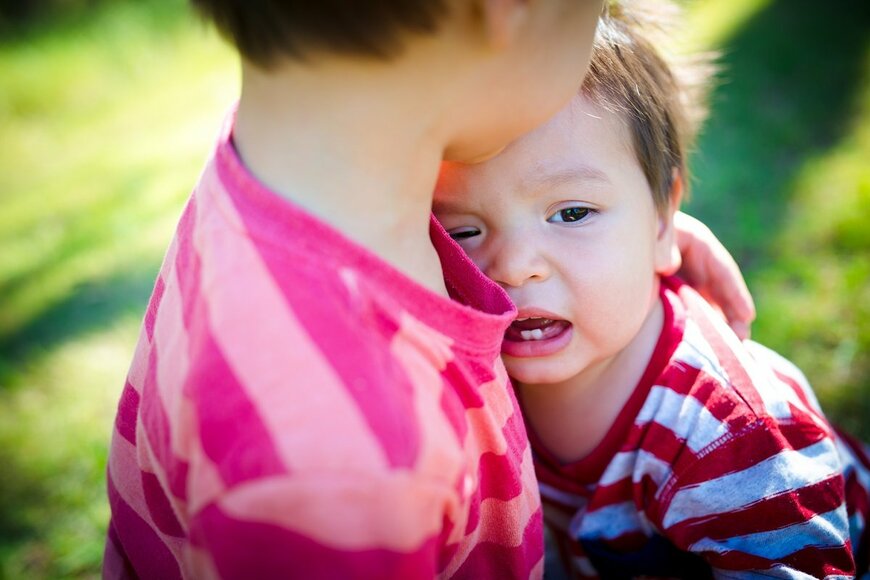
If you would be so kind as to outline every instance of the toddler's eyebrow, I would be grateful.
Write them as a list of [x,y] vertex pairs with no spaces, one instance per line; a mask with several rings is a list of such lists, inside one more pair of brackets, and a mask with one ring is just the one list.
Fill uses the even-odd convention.
[[602,183],[609,184],[610,182],[607,174],[595,168],[585,165],[580,165],[550,170],[545,167],[533,176],[525,180],[524,187],[534,189],[542,187],[553,187],[569,183],[581,181],[594,181]]

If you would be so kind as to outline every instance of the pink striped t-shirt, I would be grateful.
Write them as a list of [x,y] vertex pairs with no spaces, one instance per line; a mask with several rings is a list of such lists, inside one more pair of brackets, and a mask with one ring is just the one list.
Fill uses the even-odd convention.
[[388,578],[525,578],[542,576],[543,541],[540,502],[524,425],[498,353],[504,331],[515,312],[502,290],[484,278],[433,219],[430,234],[441,259],[452,301],[426,290],[371,253],[259,184],[243,166],[232,146],[232,115],[184,212],[157,279],[117,414],[108,467],[108,492],[112,512],[103,571],[106,578]]

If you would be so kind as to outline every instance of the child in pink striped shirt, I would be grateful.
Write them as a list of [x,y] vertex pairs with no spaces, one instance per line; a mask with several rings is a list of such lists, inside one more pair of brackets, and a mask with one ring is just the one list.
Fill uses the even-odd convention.
[[543,543],[540,501],[524,427],[499,356],[499,343],[515,311],[502,291],[483,277],[430,218],[432,191],[442,157],[470,161],[488,156],[556,111],[580,84],[602,0],[491,2],[398,0],[376,3],[199,1],[195,3],[233,39],[242,56],[242,94],[188,203],[160,272],[118,412],[108,468],[111,519],[104,576],[155,578],[528,578],[542,575]]
[[436,189],[435,215],[481,269],[504,288],[519,310],[501,349],[528,426],[548,525],[552,530],[564,563],[575,577],[784,578],[847,577],[867,570],[870,467],[866,448],[841,436],[829,425],[803,375],[790,363],[761,345],[739,339],[699,294],[668,275],[674,238],[675,216],[687,180],[685,150],[689,129],[680,86],[665,63],[634,25],[617,13],[600,22],[587,81],[572,102],[545,125],[515,142],[496,158],[476,166],[448,164]]

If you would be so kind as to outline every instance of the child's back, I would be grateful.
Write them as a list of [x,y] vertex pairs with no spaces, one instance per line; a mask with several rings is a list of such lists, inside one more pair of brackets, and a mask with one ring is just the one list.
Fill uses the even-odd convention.
[[[142,577],[167,578],[179,575],[179,564],[198,575],[211,571],[223,577],[315,576],[396,575],[456,572],[529,575],[540,562],[540,523],[531,460],[503,369],[496,364],[501,336],[514,311],[499,289],[478,279],[473,266],[458,259],[445,263],[446,282],[471,300],[466,307],[428,291],[333,230],[258,185],[245,170],[224,137],[182,217],[177,236],[162,268],[119,412],[109,474],[113,514],[109,564],[128,563]],[[453,545],[454,558],[443,551]]]
[[[392,36],[404,50],[386,60],[370,56],[396,47],[352,13],[376,8],[352,3],[332,16],[320,3],[273,3],[276,13],[238,3],[206,2],[217,21],[231,32],[244,54],[244,82],[237,118],[233,112],[183,215],[156,284],[118,411],[108,470],[111,519],[105,564],[106,577],[474,577],[540,576],[543,556],[540,506],[525,431],[497,353],[502,336],[515,311],[502,291],[483,277],[430,219],[431,192],[442,154],[468,160],[489,154],[551,114],[579,83],[601,2],[479,3],[445,2],[443,16],[425,15],[435,3],[426,0],[415,10],[396,5],[392,14],[406,25]],[[317,13],[292,50],[280,43],[264,50],[259,32],[281,32],[297,23],[295,10]],[[316,31],[341,15],[330,36],[315,43]],[[489,103],[492,89],[503,94],[496,107]],[[306,61],[291,58],[301,45]]]

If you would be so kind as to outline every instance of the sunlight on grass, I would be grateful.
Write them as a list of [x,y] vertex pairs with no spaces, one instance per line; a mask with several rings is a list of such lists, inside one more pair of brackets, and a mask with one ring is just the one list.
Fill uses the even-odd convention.
[[870,435],[870,305],[870,99],[870,36],[846,9],[848,2],[828,7],[825,26],[819,26],[816,4],[809,0],[773,1],[767,0],[687,2],[692,41],[697,48],[721,50],[723,66],[720,83],[713,97],[713,115],[700,141],[698,154],[692,157],[698,184],[690,208],[720,235],[742,264],[760,313],[752,336],[794,361],[807,375],[830,417],[867,440]]
[[686,33],[681,40],[695,49],[707,49],[721,46],[723,42],[755,14],[774,0],[708,0],[704,1],[692,0],[685,1],[687,21],[686,26]]
[[0,159],[0,402],[0,578],[98,577],[108,516],[104,471],[112,419],[153,279],[186,198],[206,158],[225,111],[239,90],[234,54],[189,13],[185,0],[118,1],[96,7],[81,17],[46,23],[0,45],[0,122],[5,142],[15,144]]
[[[0,66],[7,71],[1,82],[4,134],[19,145],[0,160],[0,190],[5,209],[0,215],[0,269],[5,306],[0,315],[0,336],[10,336],[84,280],[107,275],[128,261],[162,253],[183,200],[193,183],[219,125],[221,114],[237,92],[232,53],[190,18],[159,32],[146,26],[135,8],[122,2],[95,19],[93,26],[69,38],[49,38],[43,43],[0,51]],[[29,195],[8,195],[25,190]]]
[[848,428],[867,437],[870,432],[866,420],[870,413],[870,311],[870,167],[867,161],[870,148],[870,50],[868,46],[865,61],[866,73],[856,100],[856,112],[850,133],[835,147],[805,164],[795,179],[793,202],[789,207],[785,227],[773,246],[780,266],[759,275],[756,292],[762,308],[756,332],[792,357],[812,380],[821,398]]

